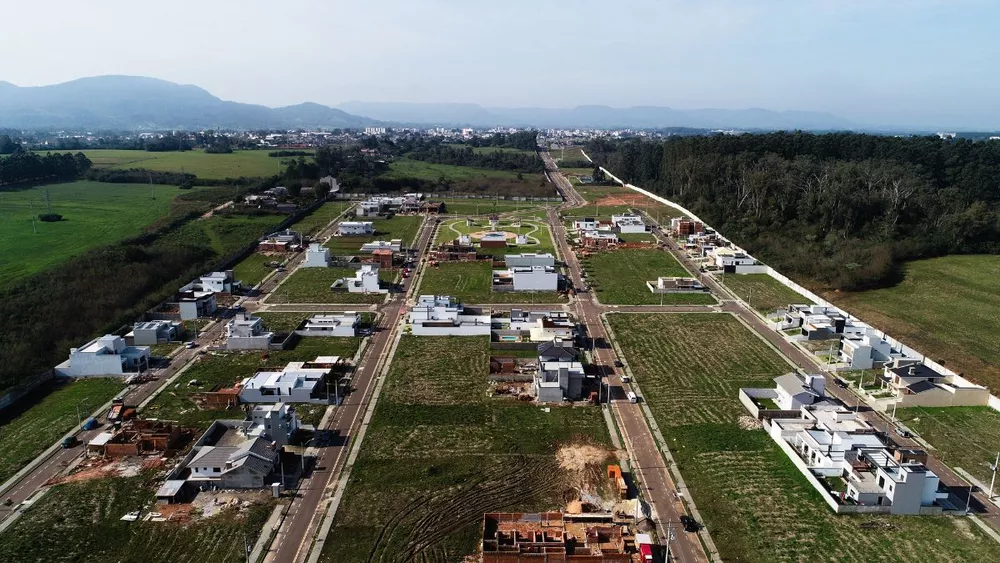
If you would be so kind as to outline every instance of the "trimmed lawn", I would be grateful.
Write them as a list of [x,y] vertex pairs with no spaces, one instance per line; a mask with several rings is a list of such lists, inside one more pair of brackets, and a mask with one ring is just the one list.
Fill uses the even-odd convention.
[[[645,281],[653,281],[660,277],[690,277],[690,275],[670,253],[661,250],[649,249],[621,249],[594,253],[580,261],[588,276],[587,281],[602,303],[625,305],[656,304],[661,303],[661,295],[650,292]],[[717,301],[709,294],[705,293],[671,294],[663,294],[662,299],[663,304],[713,304]]]
[[[460,561],[478,550],[483,513],[493,511],[528,512],[558,509],[581,488],[603,496],[606,456],[610,452],[609,439],[599,408],[551,407],[550,412],[512,399],[488,396],[488,337],[425,337],[403,336],[390,368],[385,386],[320,559],[324,561]],[[597,451],[581,473],[560,467],[555,453],[566,445],[589,445]]]
[[906,264],[904,280],[895,287],[855,293],[832,294],[828,298],[858,317],[938,361],[944,360],[949,368],[964,373],[966,378],[990,388],[994,394],[1000,391],[1000,317],[996,313],[1000,308],[1000,256],[992,255],[945,256]]
[[973,475],[988,486],[993,473],[986,465],[994,462],[1000,449],[1000,413],[989,407],[952,407],[942,408],[916,407],[897,410],[896,414],[900,421],[917,433],[937,450],[936,455],[946,464],[959,467]]
[[[357,270],[350,268],[299,268],[290,276],[266,299],[268,303],[343,303],[371,304],[380,303],[385,299],[385,294],[374,294],[350,293],[346,290],[332,290],[331,286],[337,279],[354,276]],[[385,270],[380,270],[379,275],[382,287],[386,288],[391,284],[396,274]]]
[[77,405],[81,414],[84,418],[112,398],[125,387],[119,378],[82,378],[67,383],[47,385],[22,398],[14,405],[3,411],[0,420],[0,483],[4,482],[63,436],[79,423]]
[[566,301],[566,297],[554,292],[492,292],[492,267],[488,261],[461,263],[443,263],[436,266],[425,266],[418,294],[451,295],[468,304],[507,303],[558,303]]
[[229,154],[211,154],[200,150],[168,152],[152,152],[136,150],[113,150],[97,149],[81,151],[94,163],[95,168],[113,168],[124,169],[137,168],[168,172],[183,172],[193,174],[200,178],[217,179],[248,177],[268,177],[281,173],[284,169],[281,163],[289,158],[268,157],[268,150],[239,150]]
[[[616,336],[703,517],[724,561],[774,562],[814,560],[819,552],[823,560],[855,562],[880,561],[984,561],[1000,559],[1000,544],[988,539],[977,527],[960,518],[933,516],[835,515],[774,442],[760,429],[742,430],[736,421],[747,412],[738,401],[738,387],[774,385],[770,378],[792,370],[774,351],[730,314],[614,314],[609,316]],[[869,529],[860,524],[874,521],[882,525]]]
[[[176,421],[185,426],[206,429],[215,419],[241,417],[237,410],[202,410],[192,401],[191,394],[229,387],[263,369],[282,369],[288,362],[312,360],[321,355],[335,355],[351,360],[360,345],[360,338],[307,337],[300,340],[292,350],[270,351],[266,360],[260,351],[234,352],[216,352],[203,356],[174,383],[154,399],[142,412],[144,417]],[[191,380],[198,380],[198,385],[188,385]]]
[[784,309],[790,304],[814,304],[810,300],[784,285],[772,277],[766,274],[728,274],[715,277],[722,282],[741,299],[748,302],[753,308],[764,314],[774,313],[779,309]]

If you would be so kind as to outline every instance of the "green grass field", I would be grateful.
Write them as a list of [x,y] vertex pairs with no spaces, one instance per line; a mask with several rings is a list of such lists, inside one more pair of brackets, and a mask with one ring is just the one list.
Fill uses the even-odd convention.
[[741,299],[748,302],[753,308],[765,314],[773,313],[778,309],[784,309],[790,304],[812,304],[812,301],[785,286],[767,274],[729,274],[715,278],[732,291]]
[[[179,195],[190,192],[179,190],[174,186],[153,186],[154,199],[150,198],[150,185],[138,184],[115,184],[79,181],[0,193],[0,287],[59,264],[68,258],[93,248],[116,242],[124,238],[141,234],[145,228],[158,219],[168,215],[172,200]],[[45,193],[47,189],[52,212],[63,215],[63,221],[50,223],[35,221],[33,233],[32,217],[46,212]]]
[[[621,249],[612,251],[597,252],[580,261],[588,276],[587,280],[602,303],[624,305],[657,304],[661,302],[661,296],[650,291],[646,285],[646,281],[654,281],[659,277],[689,277],[690,275],[672,255],[662,250]],[[663,304],[713,304],[717,301],[707,293],[663,294],[662,299]]]
[[[391,162],[389,172],[384,176],[395,179],[406,178],[414,178],[431,181],[436,181],[443,177],[453,181],[475,180],[485,178],[512,180],[516,180],[517,176],[516,172],[432,163],[404,158]],[[523,174],[525,178],[537,176],[533,174]]]
[[995,393],[1000,391],[1000,318],[996,313],[1000,308],[1000,292],[997,281],[1000,277],[1000,256],[974,255],[970,256],[952,256],[912,262],[906,265],[904,280],[895,287],[857,293],[836,294],[827,297],[849,312],[936,360],[944,360],[949,368],[964,373],[967,378],[987,386]]
[[549,151],[551,156],[558,162],[561,161],[585,161],[586,159],[583,153],[583,148],[579,146],[569,146],[567,147],[551,148]]
[[534,211],[550,205],[556,205],[556,202],[517,202],[504,200],[447,198],[442,200],[445,204],[445,214],[466,216],[487,215],[494,213],[509,213],[523,211]]
[[[540,221],[534,221],[522,220],[520,228],[512,227],[510,221],[502,220],[499,225],[498,230],[522,234],[529,236],[529,244],[519,246],[511,244],[509,248],[500,251],[499,254],[512,254],[526,252],[544,253],[546,252],[555,254],[555,244],[547,224]],[[434,244],[441,244],[452,241],[462,235],[468,235],[472,233],[491,230],[488,220],[476,220],[471,227],[466,224],[466,219],[444,219],[440,225],[436,234]],[[484,249],[483,254],[492,249]]]
[[[267,299],[267,303],[323,303],[372,304],[381,303],[385,298],[385,294],[350,293],[345,290],[332,291],[331,286],[338,278],[354,277],[356,270],[352,268],[332,268],[299,268],[284,281]],[[388,288],[396,275],[394,271],[380,270],[379,275],[382,289]]]
[[5,481],[79,423],[78,411],[84,418],[115,396],[124,387],[120,379],[106,378],[86,378],[59,385],[45,386],[19,400],[15,406],[3,411],[0,420],[0,483]]
[[268,150],[247,150],[235,151],[230,154],[210,154],[200,150],[177,152],[152,152],[133,150],[84,150],[83,153],[93,162],[95,167],[124,169],[137,168],[168,172],[183,172],[193,174],[200,178],[213,179],[248,177],[270,177],[283,171],[282,161],[286,158],[268,157]]
[[[526,154],[535,154],[535,151],[530,150],[502,147],[486,146],[488,147],[471,147],[474,153],[487,154],[496,152]],[[469,146],[462,143],[451,143],[446,145],[457,149],[462,149],[469,148]]]
[[[641,388],[722,557],[726,561],[773,562],[814,560],[820,552],[823,560],[855,562],[880,561],[986,561],[1000,558],[1000,546],[965,519],[946,517],[835,515],[764,430],[742,430],[736,421],[747,413],[737,399],[739,386],[773,386],[772,378],[792,368],[734,317],[722,314],[611,314],[610,323]],[[885,525],[871,529],[861,528],[860,524],[874,520]]]
[[[270,351],[268,359],[263,359],[260,351],[236,352],[221,352],[203,356],[172,385],[166,389],[144,409],[142,416],[177,421],[183,425],[203,429],[207,428],[215,419],[243,416],[236,410],[200,410],[191,398],[191,394],[231,386],[244,378],[252,376],[257,370],[268,368],[282,368],[290,361],[307,361],[322,355],[334,355],[352,359],[360,344],[360,338],[340,338],[310,337],[301,339],[292,350]],[[200,383],[195,386],[188,385],[191,380],[196,380]]]
[[[574,189],[588,202],[593,202],[608,196],[622,194],[632,194],[636,192],[625,187],[617,186],[578,186]],[[587,170],[587,175],[591,172]]]
[[492,268],[489,262],[480,261],[463,263],[443,263],[435,267],[426,266],[418,294],[447,295],[454,296],[464,303],[473,304],[502,303],[562,303],[567,299],[554,292],[492,292]]
[[401,239],[404,247],[408,247],[413,245],[424,217],[416,215],[398,215],[388,219],[376,219],[372,220],[375,231],[375,236],[350,236],[346,237],[336,236],[329,239],[325,244],[332,255],[357,255],[360,248],[364,243],[379,240],[390,240],[396,238]]
[[896,415],[904,424],[916,432],[936,449],[935,454],[940,460],[951,466],[958,466],[988,485],[992,474],[987,464],[993,464],[1000,449],[1000,413],[987,406],[982,407],[954,407],[940,408],[918,407],[897,410]]
[[261,282],[274,268],[266,264],[281,259],[280,257],[254,253],[249,256],[236,265],[233,269],[236,279],[240,280],[246,286],[253,286]]
[[[578,487],[602,493],[592,482],[604,483],[604,453],[609,451],[609,437],[598,408],[552,407],[550,412],[507,398],[489,397],[487,379],[489,350],[487,337],[402,337],[375,412],[322,554],[321,561],[459,561],[477,551],[483,512],[559,510]],[[555,454],[563,445],[591,445],[598,452],[580,473],[561,468]]]
[[313,212],[299,220],[290,227],[291,230],[299,232],[302,236],[311,236],[316,234],[324,228],[330,223],[339,215],[354,205],[352,202],[342,201],[332,201],[325,203]]
[[134,477],[120,478],[104,478],[58,485],[0,535],[0,561],[137,561],[162,562],[191,560],[239,563],[245,561],[244,537],[253,544],[274,506],[272,501],[256,503],[246,508],[242,514],[233,509],[227,509],[212,517],[188,523],[172,522],[127,522],[119,519],[133,510],[155,510],[155,492],[163,478],[152,471]]

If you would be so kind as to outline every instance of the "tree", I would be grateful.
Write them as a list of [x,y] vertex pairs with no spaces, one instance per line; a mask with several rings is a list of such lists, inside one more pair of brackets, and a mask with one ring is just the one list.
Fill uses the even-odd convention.
[[0,154],[8,155],[13,153],[16,149],[20,148],[20,144],[14,141],[7,135],[0,135]]

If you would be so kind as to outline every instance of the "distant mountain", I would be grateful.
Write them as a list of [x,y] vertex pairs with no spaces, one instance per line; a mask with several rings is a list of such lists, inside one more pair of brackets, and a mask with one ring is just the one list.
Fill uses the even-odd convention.
[[263,106],[221,100],[203,89],[190,85],[181,85],[159,79],[130,76],[102,76],[80,79],[55,85],[36,87],[20,87],[0,81],[0,127],[20,128],[97,129],[180,129],[193,130],[213,128],[240,129],[275,128],[346,128],[378,124],[375,120],[351,115],[341,110],[310,103],[274,109]]
[[573,128],[641,128],[684,127],[718,129],[797,129],[820,130],[857,128],[857,124],[828,113],[795,111],[779,112],[762,109],[729,110],[719,109],[680,110],[667,107],[645,106],[618,108],[597,105],[579,106],[572,108],[514,108],[484,107],[474,104],[457,104],[381,103],[349,102],[338,106],[348,112],[378,120],[409,124],[487,127],[498,126],[523,126]]

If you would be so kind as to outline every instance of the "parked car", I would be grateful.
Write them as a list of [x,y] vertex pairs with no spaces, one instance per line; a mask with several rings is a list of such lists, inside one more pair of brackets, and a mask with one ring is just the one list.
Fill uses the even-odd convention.
[[849,386],[848,385],[847,381],[846,381],[841,378],[838,377],[834,379],[835,383],[835,384],[842,388],[846,388]]
[[78,441],[75,436],[68,436],[62,440],[61,445],[62,448],[67,449],[74,447]]
[[686,532],[697,532],[701,529],[701,525],[695,519],[690,516],[686,515],[680,516],[680,521],[683,527]]
[[630,391],[627,394],[628,401],[633,404],[638,403],[638,398],[637,396],[634,392]]
[[614,363],[615,367],[619,368],[623,368],[624,366],[623,362],[620,360],[615,360]]
[[192,349],[198,346],[198,344],[194,341],[190,341],[185,344],[186,349]]

